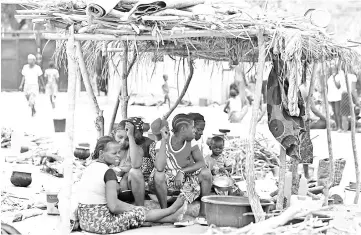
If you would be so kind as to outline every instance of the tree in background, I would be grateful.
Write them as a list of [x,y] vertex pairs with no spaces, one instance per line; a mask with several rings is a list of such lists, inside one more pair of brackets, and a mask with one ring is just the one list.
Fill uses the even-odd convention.
[[26,26],[28,26],[28,28],[32,28],[32,24],[31,20],[19,20],[15,18],[16,12],[16,10],[20,10],[24,9],[23,7],[17,4],[1,4],[1,25],[2,31],[21,30]]

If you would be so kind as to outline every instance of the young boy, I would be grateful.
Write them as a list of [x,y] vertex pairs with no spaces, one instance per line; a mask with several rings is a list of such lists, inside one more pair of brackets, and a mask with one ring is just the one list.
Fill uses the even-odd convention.
[[207,166],[211,171],[212,175],[229,175],[229,172],[226,170],[230,170],[232,166],[233,162],[225,158],[223,154],[224,144],[224,139],[220,136],[214,136],[211,140],[210,145],[210,149],[213,153],[207,156],[206,155],[205,161]]
[[169,86],[167,80],[168,82],[168,77],[165,73],[163,76],[164,84],[163,83],[162,88],[164,96],[164,103],[163,101],[162,105],[167,103],[168,100],[169,109],[170,108],[170,104],[169,91]]

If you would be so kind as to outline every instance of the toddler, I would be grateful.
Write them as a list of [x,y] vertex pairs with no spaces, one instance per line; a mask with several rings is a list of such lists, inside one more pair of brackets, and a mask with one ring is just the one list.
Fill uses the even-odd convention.
[[205,161],[207,166],[211,171],[213,176],[214,175],[229,175],[228,169],[229,170],[231,170],[233,163],[234,162],[229,160],[223,155],[224,143],[225,143],[224,139],[220,136],[214,136],[211,140],[209,146],[210,144],[210,149],[212,152],[211,154],[205,157]]

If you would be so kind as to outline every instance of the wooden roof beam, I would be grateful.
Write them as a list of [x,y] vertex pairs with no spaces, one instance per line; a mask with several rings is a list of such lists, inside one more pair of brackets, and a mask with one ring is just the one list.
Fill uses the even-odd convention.
[[[89,40],[98,41],[126,41],[130,40],[145,41],[161,41],[186,38],[202,37],[206,37],[213,38],[211,37],[232,38],[242,38],[248,41],[248,35],[255,36],[258,31],[251,29],[246,30],[233,30],[225,31],[199,30],[179,32],[164,31],[162,35],[153,36],[151,35],[120,35],[120,36],[101,34],[74,34],[75,40],[85,41]],[[59,33],[43,33],[43,38],[50,40],[67,40],[70,36],[65,34]],[[270,31],[266,34],[271,33]]]

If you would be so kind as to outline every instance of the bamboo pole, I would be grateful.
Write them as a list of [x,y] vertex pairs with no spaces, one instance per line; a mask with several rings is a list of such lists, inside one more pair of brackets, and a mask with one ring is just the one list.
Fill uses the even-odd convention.
[[248,197],[256,222],[264,221],[265,215],[263,210],[258,196],[255,191],[254,165],[254,147],[256,128],[258,121],[258,113],[260,104],[263,75],[266,53],[264,37],[264,30],[259,28],[258,37],[258,46],[259,50],[257,71],[257,75],[254,99],[252,112],[252,116],[250,128],[249,133],[249,139],[246,149],[247,154],[246,157],[246,177]]
[[194,69],[193,62],[191,58],[191,56],[188,56],[189,74],[183,89],[180,95],[177,99],[175,103],[170,109],[163,117],[164,120],[168,119],[172,112],[174,111],[181,101],[186,93],[192,78],[194,73]]
[[356,178],[356,192],[354,200],[354,204],[358,204],[359,197],[360,193],[360,178],[359,159],[357,153],[356,139],[355,136],[356,131],[355,129],[356,125],[355,118],[354,106],[352,98],[352,91],[350,90],[348,76],[347,66],[345,66],[345,73],[346,83],[349,100],[350,109],[351,115],[351,138],[353,151],[355,168]]
[[[126,119],[127,115],[128,99],[129,100],[128,94],[127,83],[127,79],[135,63],[138,56],[137,51],[134,47],[133,52],[133,56],[128,67],[128,43],[124,41],[124,46],[123,55],[124,55],[122,79],[122,86],[119,92],[113,111],[112,117],[110,122],[109,131],[109,135],[111,134],[116,118],[118,112],[118,108],[121,100],[122,100],[122,117],[124,119]],[[126,98],[126,103],[123,102]],[[125,107],[125,110],[123,110],[123,107]]]
[[330,172],[324,191],[325,198],[324,205],[328,205],[329,190],[333,183],[334,175],[334,164],[332,146],[332,142],[330,124],[330,113],[329,109],[327,93],[326,88],[326,83],[327,75],[325,71],[324,59],[323,57],[322,68],[322,72],[323,76],[321,76],[321,84],[323,97],[325,106],[326,114],[326,119],[327,139],[328,144],[329,160],[329,172]]
[[284,189],[285,181],[286,167],[287,169],[286,162],[286,151],[285,149],[281,144],[280,149],[280,163],[279,180],[278,191],[276,209],[279,210],[283,210],[284,198]]
[[[64,187],[62,190],[63,194],[63,198],[58,198],[62,201],[61,203],[63,208],[59,207],[63,213],[61,213],[62,234],[70,234],[70,221],[71,199],[71,195],[73,180],[73,161],[74,157],[73,153],[74,145],[74,124],[75,110],[76,88],[76,81],[77,76],[76,67],[74,37],[69,37],[67,44],[68,70],[68,111],[66,121],[66,130],[68,143],[67,144],[67,152],[66,156],[64,160]],[[69,30],[71,35],[73,35],[74,31],[73,25]]]
[[82,50],[81,45],[79,41],[75,41],[76,50],[76,54],[78,63],[85,87],[91,104],[95,113],[96,113],[97,117],[95,123],[96,128],[98,133],[98,138],[104,136],[104,121],[103,112],[99,107],[97,100],[92,87],[87,69],[85,63]]

